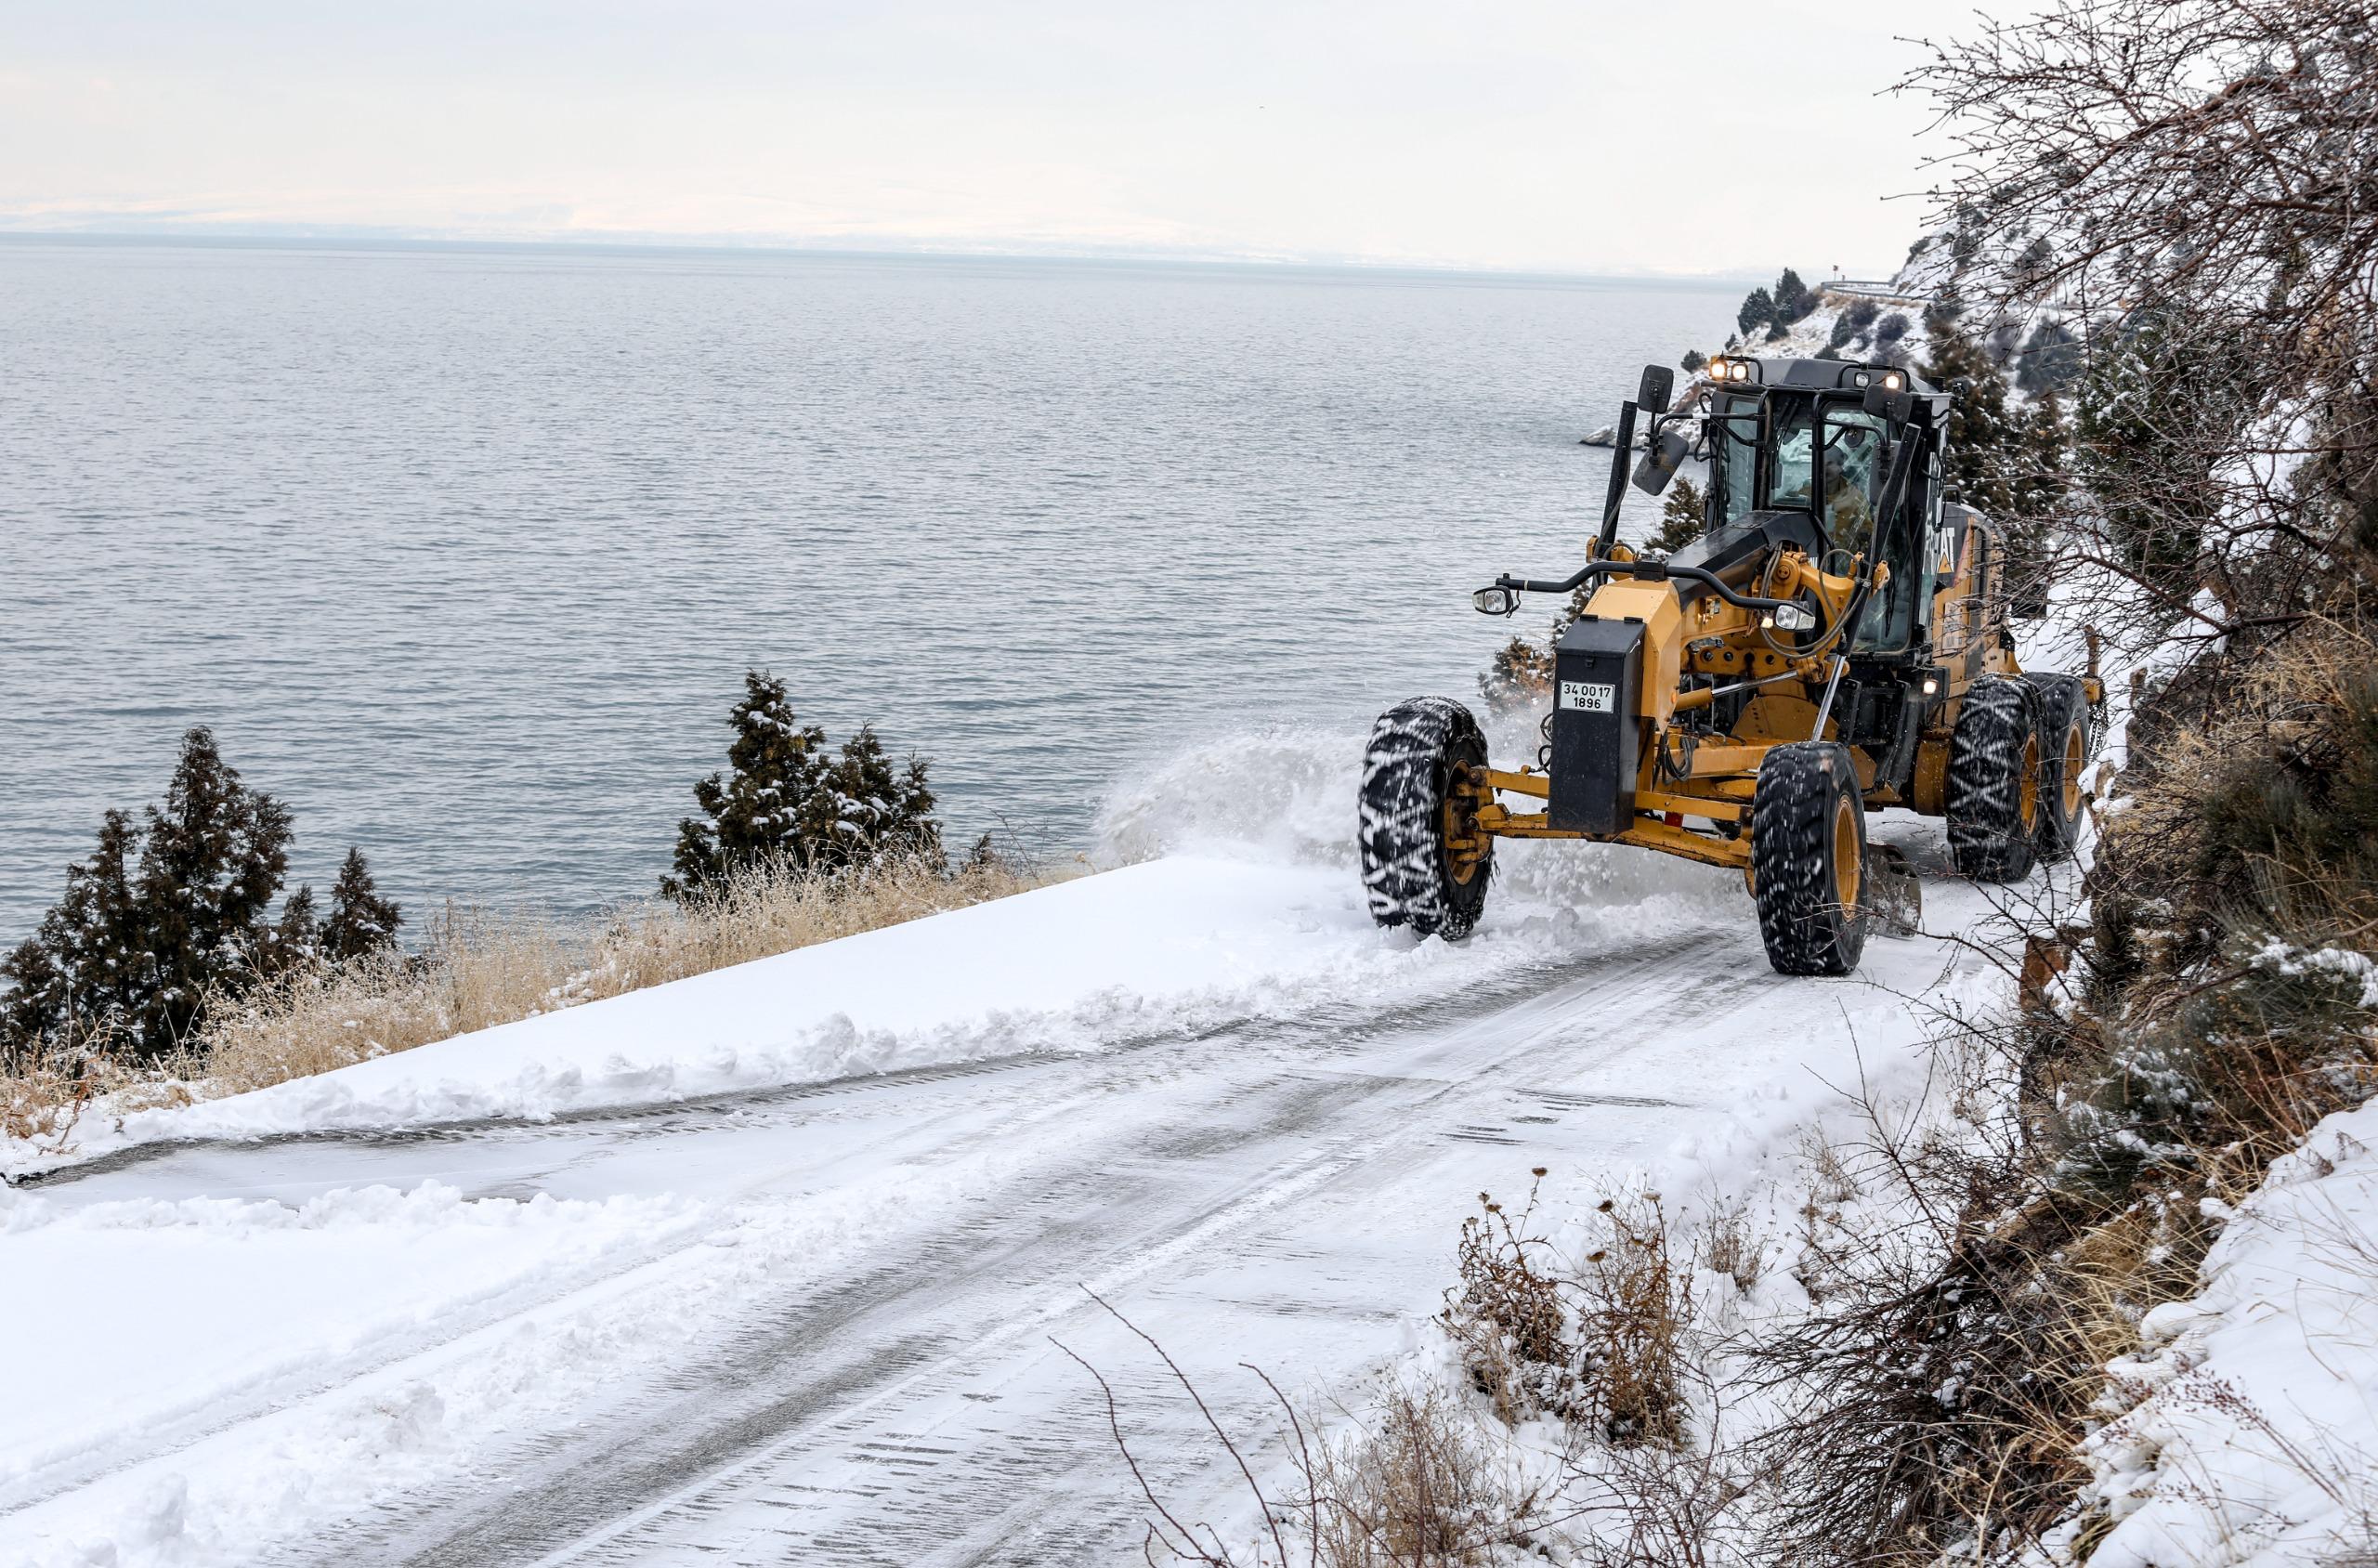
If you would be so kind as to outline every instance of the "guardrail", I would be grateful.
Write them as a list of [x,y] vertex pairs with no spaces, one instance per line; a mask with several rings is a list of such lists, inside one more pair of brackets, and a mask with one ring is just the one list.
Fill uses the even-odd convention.
[[1930,296],[1894,289],[1891,280],[1857,281],[1841,279],[1814,285],[1814,292],[1821,294],[1831,293],[1857,298],[1867,298],[1919,306],[1930,304]]

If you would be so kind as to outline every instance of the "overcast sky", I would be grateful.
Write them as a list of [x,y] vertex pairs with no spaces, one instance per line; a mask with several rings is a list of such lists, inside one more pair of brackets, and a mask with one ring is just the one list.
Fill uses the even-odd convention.
[[184,223],[257,232],[368,229],[430,237],[631,238],[1239,255],[1600,272],[1760,273],[1781,263],[1867,275],[1894,267],[1923,222],[1922,176],[1924,106],[1884,92],[1922,53],[1893,35],[1967,32],[1979,24],[1968,5],[1705,0],[1689,4],[1386,3],[903,0],[842,3],[425,0],[376,5],[268,0],[13,0],[0,10],[0,228],[116,229]]

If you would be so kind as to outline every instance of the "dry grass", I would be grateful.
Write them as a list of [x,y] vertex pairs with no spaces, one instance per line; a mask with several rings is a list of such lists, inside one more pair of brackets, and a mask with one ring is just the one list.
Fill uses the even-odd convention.
[[545,919],[451,905],[431,921],[424,952],[302,970],[265,991],[210,1007],[205,1026],[184,1056],[135,1069],[98,1053],[76,1064],[38,1065],[0,1080],[0,1131],[62,1152],[89,1104],[105,1097],[111,1112],[128,1108],[127,1093],[152,1104],[189,1100],[184,1081],[203,1078],[213,1092],[239,1093],[473,1031],[1008,895],[1057,881],[1059,875],[994,861],[948,871],[923,860],[901,860],[830,876],[768,869],[741,878],[714,899],[685,907],[656,901],[619,911],[585,931]]
[[1472,1385],[1491,1401],[1496,1414],[1505,1424],[1516,1424],[1543,1412],[1567,1419],[1582,1412],[1586,1398],[1581,1383],[1582,1349],[1575,1340],[1563,1296],[1564,1279],[1558,1255],[1545,1239],[1530,1233],[1537,1194],[1532,1186],[1528,1201],[1515,1217],[1487,1194],[1480,1194],[1481,1214],[1463,1221],[1456,1256],[1459,1286],[1449,1291],[1438,1322],[1458,1347]]
[[1464,1222],[1456,1260],[1461,1284],[1450,1292],[1438,1320],[1458,1347],[1473,1386],[1491,1400],[1496,1416],[1512,1425],[1539,1414],[1596,1425],[1606,1441],[1618,1445],[1678,1443],[1683,1437],[1685,1404],[1679,1387],[1693,1310],[1692,1272],[1671,1252],[1671,1227],[1657,1193],[1601,1201],[1596,1211],[1603,1243],[1574,1262],[1530,1229],[1537,1198],[1535,1190],[1516,1216],[1481,1194],[1483,1213]]
[[0,1077],[0,1137],[56,1149],[71,1146],[76,1129],[94,1105],[104,1101],[115,1114],[189,1104],[193,1098],[187,1085],[168,1070],[143,1073],[104,1054],[92,1053],[72,1063],[50,1062],[30,1064],[20,1072]]
[[1731,1278],[1739,1292],[1751,1292],[1764,1273],[1768,1262],[1767,1240],[1754,1230],[1748,1204],[1738,1202],[1716,1208],[1706,1220],[1701,1232],[1702,1261],[1714,1273]]
[[1606,1199],[1598,1207],[1610,1233],[1607,1243],[1588,1255],[1578,1274],[1585,1376],[1595,1397],[1604,1437],[1614,1444],[1678,1444],[1685,1438],[1686,1404],[1681,1386],[1693,1305],[1691,1269],[1678,1267],[1670,1248],[1671,1229],[1659,1194],[1646,1193],[1622,1200]]
[[1390,1391],[1377,1418],[1342,1442],[1322,1445],[1306,1462],[1313,1561],[1325,1568],[1443,1568],[1491,1561],[1499,1548],[1525,1545],[1541,1511],[1541,1499],[1494,1463],[1467,1413],[1432,1388],[1417,1393],[1399,1387]]
[[655,902],[616,913],[589,934],[574,934],[543,919],[497,916],[451,906],[433,924],[424,954],[300,974],[291,983],[244,1006],[219,1009],[200,1040],[210,1078],[228,1092],[250,1090],[484,1028],[1026,891],[1048,879],[997,864],[947,873],[923,861],[895,861],[832,877],[771,869],[738,879],[717,898],[686,907]]

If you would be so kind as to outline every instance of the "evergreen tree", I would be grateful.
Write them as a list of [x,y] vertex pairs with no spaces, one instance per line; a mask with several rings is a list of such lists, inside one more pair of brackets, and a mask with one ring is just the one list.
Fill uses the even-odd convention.
[[2025,287],[2034,285],[2055,261],[2055,252],[2045,237],[2033,238],[2017,257],[2013,266],[2015,282]]
[[665,895],[686,900],[716,888],[739,869],[772,861],[805,869],[799,816],[823,764],[817,753],[827,740],[822,727],[799,725],[783,682],[757,670],[746,672],[744,699],[732,709],[728,722],[736,735],[728,749],[729,774],[712,774],[693,787],[701,817],[682,818],[672,874],[661,879]]
[[330,914],[320,929],[320,954],[334,963],[344,963],[396,946],[396,931],[402,923],[399,906],[378,895],[367,860],[358,846],[350,847],[332,893]]
[[2056,394],[2049,390],[2034,400],[2029,416],[2011,436],[2008,465],[2010,499],[2005,521],[2008,592],[2014,604],[2027,614],[2046,614],[2049,586],[2055,572],[2055,521],[2070,488],[2071,428]]
[[210,984],[241,989],[269,963],[272,943],[268,913],[285,874],[292,830],[289,810],[273,796],[249,790],[221,756],[211,731],[202,726],[188,731],[163,808],[149,807],[137,892],[147,921],[147,947],[152,973],[133,1032],[144,1054],[165,1051],[188,1037]]
[[2070,487],[2071,429],[2058,397],[2051,389],[2035,399],[2018,442],[2019,458],[2013,479],[2013,511],[2018,516],[2044,517],[2062,501]]
[[1680,368],[1690,373],[1701,371],[1707,363],[1706,357],[1697,350],[1688,349],[1679,361]]
[[1646,542],[1647,551],[1663,555],[1672,553],[1702,536],[1705,523],[1703,493],[1688,479],[1679,477],[1675,481],[1665,501],[1660,529]]
[[1761,286],[1746,295],[1738,312],[1738,328],[1740,335],[1746,338],[1756,330],[1770,326],[1776,319],[1775,302],[1769,291]]
[[321,926],[316,912],[316,901],[310,884],[302,884],[284,899],[281,913],[270,933],[268,949],[269,957],[258,966],[268,973],[280,973],[316,960],[321,956]]
[[35,934],[0,964],[10,989],[0,1000],[0,1029],[13,1056],[92,1047],[154,1055],[188,1040],[211,990],[243,991],[311,940],[311,895],[302,888],[275,924],[269,908],[284,877],[292,831],[287,808],[268,794],[248,790],[223,759],[210,732],[202,726],[187,732],[163,807],[150,807],[140,829],[121,810],[105,813],[93,857],[69,869],[65,896],[45,917]]
[[19,946],[0,966],[10,988],[0,1000],[0,1028],[11,1056],[23,1061],[49,1050],[106,1043],[127,1028],[138,1012],[149,972],[144,915],[134,882],[140,834],[127,813],[111,809],[104,816],[91,859],[68,868],[66,895],[45,916],[35,934]]
[[870,725],[844,742],[838,759],[819,772],[798,817],[805,865],[830,872],[890,856],[916,856],[938,865],[944,857],[937,825],[931,814],[935,801],[926,783],[926,763],[912,756],[904,766],[895,767]]
[[1773,292],[1774,319],[1780,324],[1796,323],[1815,309],[1816,298],[1795,269],[1786,268],[1781,275]]
[[2016,357],[2018,388],[2028,394],[2066,390],[2077,380],[2083,365],[2083,348],[2078,337],[2059,321],[2042,320]]
[[2116,342],[2094,355],[2079,387],[2074,436],[2074,471],[2103,514],[2110,541],[2143,578],[2184,600],[2204,545],[2204,520],[2218,516],[2226,501],[2217,472],[2220,452],[2235,449],[2237,433],[2254,417],[2253,357],[2227,335],[2150,314],[2143,316]]
[[2004,518],[2014,507],[2013,476],[2019,466],[2019,425],[2009,417],[2006,379],[1991,358],[1955,322],[1936,317],[1927,320],[1932,357],[1922,372],[1926,379],[1940,386],[1961,379],[1968,385],[1953,403],[1948,425],[1945,482],[1966,503],[1991,516]]
[[1478,677],[1481,696],[1490,708],[1501,712],[1526,705],[1549,691],[1554,661],[1548,650],[1521,636],[1515,636],[1493,656],[1488,671]]
[[769,863],[797,870],[837,871],[892,855],[914,855],[939,866],[945,859],[924,760],[895,764],[870,726],[864,727],[830,757],[822,727],[799,725],[782,682],[755,670],[746,675],[746,698],[733,709],[729,775],[713,774],[694,787],[702,816],[682,820],[673,874],[662,879],[663,893],[681,901],[705,895],[747,868]]

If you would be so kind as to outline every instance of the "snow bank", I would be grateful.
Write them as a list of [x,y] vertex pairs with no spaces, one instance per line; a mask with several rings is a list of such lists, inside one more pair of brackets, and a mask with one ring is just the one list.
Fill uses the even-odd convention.
[[[0,1403],[0,1501],[50,1471],[124,1443],[215,1420],[246,1398],[273,1399],[373,1360],[430,1326],[502,1303],[509,1292],[533,1283],[538,1290],[705,1222],[702,1206],[669,1196],[620,1196],[602,1201],[466,1199],[455,1189],[429,1181],[408,1192],[383,1186],[333,1192],[294,1208],[268,1201],[209,1198],[122,1201],[63,1211],[39,1196],[0,1191],[0,1254],[7,1261],[10,1397]],[[27,1347],[72,1348],[72,1353],[27,1353]]]
[[[137,1143],[403,1127],[620,1107],[1030,1052],[1087,1051],[1330,1006],[1381,1008],[1442,996],[1515,969],[1575,956],[1582,943],[1641,939],[1676,921],[1747,914],[1737,882],[1690,878],[1687,895],[1661,902],[1640,869],[1612,901],[1581,913],[1531,897],[1528,878],[1509,879],[1478,937],[1457,948],[1374,928],[1351,869],[1209,852],[1152,861],[474,1033],[335,1071],[196,1105],[136,1113],[82,1137],[76,1159]],[[61,1163],[22,1147],[6,1152],[16,1169]],[[1569,867],[1561,905],[1589,871]]]
[[2351,1544],[2365,1549],[2378,1531],[2378,1102],[2326,1118],[2298,1152],[2274,1163],[2262,1188],[2238,1209],[2204,1261],[2199,1296],[2153,1310],[2141,1326],[2146,1351],[2113,1365],[2116,1416],[2085,1448],[2096,1473],[2087,1496],[2115,1523],[2089,1558],[2092,1568],[2139,1568],[2180,1562],[2261,1568],[2332,1559]]
[[575,1423],[611,1389],[725,1332],[738,1302],[844,1263],[919,1212],[932,1213],[996,1180],[1015,1155],[990,1147],[926,1171],[898,1165],[871,1179],[760,1203],[616,1196],[600,1201],[466,1199],[440,1184],[333,1192],[298,1208],[259,1202],[121,1202],[69,1212],[25,1195],[0,1211],[1,1279],[39,1288],[7,1293],[10,1323],[73,1353],[53,1356],[0,1415],[0,1563],[35,1568],[171,1568],[257,1561],[268,1543],[315,1543],[391,1499],[476,1476],[508,1442]]

